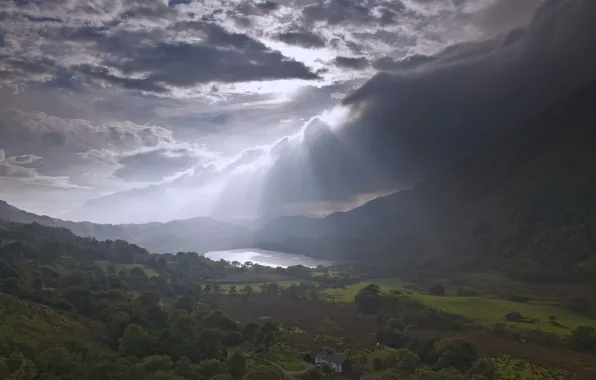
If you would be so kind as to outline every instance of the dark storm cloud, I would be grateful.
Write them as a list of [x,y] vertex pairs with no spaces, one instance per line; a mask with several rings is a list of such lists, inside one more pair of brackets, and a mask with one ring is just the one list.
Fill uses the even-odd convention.
[[327,1],[319,1],[307,6],[303,8],[302,15],[307,23],[324,21],[330,24],[338,24],[346,22],[352,22],[364,24],[376,21],[380,19],[372,13],[371,10],[364,1],[342,0],[331,0]]
[[370,66],[369,61],[364,57],[349,57],[337,56],[334,61],[335,65],[340,68],[344,68],[358,70],[364,69]]
[[379,58],[372,63],[373,68],[379,71],[405,71],[417,68],[421,65],[434,61],[436,58],[431,56],[419,55],[414,55],[399,59],[395,59],[388,57]]
[[280,4],[274,1],[265,1],[261,2],[247,1],[243,1],[235,8],[235,12],[245,16],[251,16],[267,14],[276,10],[280,8]]
[[307,31],[292,31],[290,32],[279,33],[273,37],[278,40],[287,44],[300,46],[306,48],[321,47],[325,47],[325,42],[321,36],[315,33]]
[[262,207],[277,207],[281,204],[296,202],[348,200],[359,194],[407,187],[514,129],[524,120],[538,113],[552,102],[596,76],[596,26],[590,16],[596,14],[596,2],[589,0],[548,0],[538,9],[525,31],[517,30],[480,43],[460,44],[446,49],[432,57],[416,57],[397,63],[397,73],[378,73],[363,86],[344,99],[343,104],[353,112],[350,121],[338,128],[332,128],[319,121],[313,121],[306,127],[303,141],[286,141],[267,179]]
[[[196,43],[180,42],[161,42],[146,44],[132,42],[137,38],[144,40],[155,37],[127,33],[121,36],[113,36],[99,43],[113,47],[110,51],[117,51],[120,46],[123,50],[120,55],[108,58],[102,66],[85,66],[79,70],[97,79],[128,88],[160,93],[167,91],[166,87],[192,87],[202,83],[217,82],[231,83],[236,82],[294,78],[307,79],[315,79],[319,77],[303,64],[285,57],[280,52],[269,49],[263,44],[243,34],[229,32],[217,25],[198,22],[189,22],[177,26],[177,30],[193,30],[202,34],[206,38],[201,42]],[[111,73],[114,69],[121,71],[122,75]]]
[[[71,77],[67,84],[98,84],[158,94],[168,93],[177,88],[189,88],[212,82],[230,83],[294,78],[312,80],[320,77],[301,62],[284,56],[281,52],[272,49],[250,36],[228,30],[219,24],[218,14],[225,11],[216,9],[196,17],[179,10],[186,2],[166,3],[159,1],[114,0],[120,7],[106,1],[105,7],[85,6],[61,0],[65,7],[76,6],[68,11],[42,3],[22,9],[9,7],[11,21],[7,43],[6,57],[0,63],[0,73],[5,82],[17,85],[39,82],[59,82],[61,78]],[[243,2],[238,5],[247,12],[264,15],[278,8],[277,2]]]

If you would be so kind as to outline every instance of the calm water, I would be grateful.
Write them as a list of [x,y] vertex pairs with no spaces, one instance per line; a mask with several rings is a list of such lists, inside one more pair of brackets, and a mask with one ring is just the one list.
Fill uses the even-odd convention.
[[333,263],[329,261],[316,259],[302,255],[279,252],[254,249],[236,249],[238,250],[214,251],[205,253],[204,256],[215,261],[222,259],[229,261],[238,261],[242,263],[248,261],[265,266],[274,267],[286,267],[294,265],[302,265],[308,267],[315,267],[319,265],[328,266]]

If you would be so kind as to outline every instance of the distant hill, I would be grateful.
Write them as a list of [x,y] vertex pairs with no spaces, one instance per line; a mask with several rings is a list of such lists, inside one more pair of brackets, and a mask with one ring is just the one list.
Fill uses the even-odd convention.
[[596,106],[596,80],[590,84],[554,104],[512,136],[455,165],[450,169],[426,180],[414,188],[374,200],[354,210],[330,215],[324,219],[284,218],[271,222],[259,232],[258,245],[263,248],[307,253],[328,258],[390,259],[404,264],[427,268],[496,269],[506,271],[512,275],[538,280],[553,280],[561,277],[580,280],[596,274]]
[[94,237],[100,240],[125,240],[143,247],[153,252],[169,252],[188,251],[203,252],[237,248],[250,246],[252,240],[251,233],[248,229],[232,224],[223,222],[210,218],[197,218],[173,221],[165,223],[125,224],[118,225],[110,224],[99,224],[87,222],[74,222],[33,214],[19,209],[0,200],[0,219],[22,223],[31,223],[36,222],[43,225],[67,228],[77,235],[85,237]]

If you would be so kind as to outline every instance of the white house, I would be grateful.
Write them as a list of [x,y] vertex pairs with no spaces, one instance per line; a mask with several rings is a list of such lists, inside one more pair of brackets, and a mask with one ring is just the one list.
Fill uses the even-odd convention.
[[343,355],[336,354],[323,351],[318,351],[314,356],[314,363],[317,365],[326,365],[330,367],[334,371],[340,373],[343,371],[343,365],[346,359]]

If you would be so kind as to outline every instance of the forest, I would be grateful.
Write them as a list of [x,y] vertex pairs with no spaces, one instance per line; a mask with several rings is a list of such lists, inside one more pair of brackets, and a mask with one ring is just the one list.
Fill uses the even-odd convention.
[[[422,293],[427,284],[419,283],[417,288],[374,280],[388,271],[365,264],[339,264],[330,268],[307,268],[302,266],[270,268],[250,263],[212,261],[192,252],[154,254],[124,241],[100,241],[76,236],[66,229],[29,224],[3,222],[0,226],[0,378],[10,380],[110,380],[131,379],[170,380],[345,379],[374,378],[386,380],[396,379],[487,380],[507,379],[513,368],[524,368],[528,379],[564,379],[571,375],[590,375],[596,349],[596,320],[590,320],[590,302],[584,308],[586,325],[576,326],[562,334],[511,328],[502,323],[483,327],[467,316],[442,310],[423,298],[449,299],[450,285],[434,285]],[[476,344],[474,338],[491,336],[492,342],[507,342],[517,349],[524,343],[554,351],[548,355],[560,356],[583,368],[556,368],[557,363],[536,363],[530,358],[502,356],[509,352],[487,353],[487,343]],[[330,352],[345,359],[343,372],[335,372],[327,365],[313,365],[313,352]],[[573,323],[571,311],[549,322],[563,324]]]

